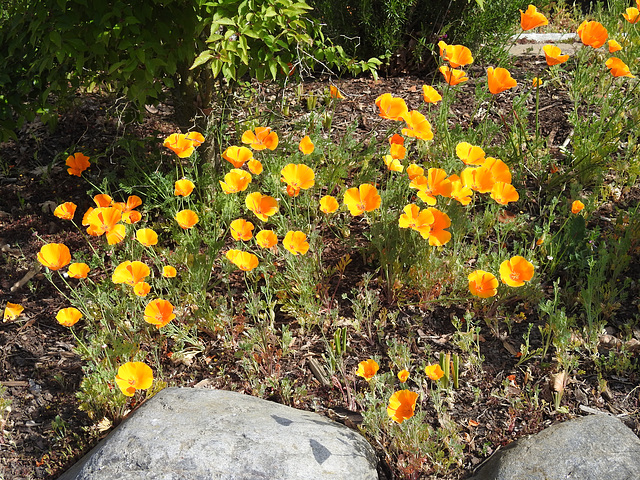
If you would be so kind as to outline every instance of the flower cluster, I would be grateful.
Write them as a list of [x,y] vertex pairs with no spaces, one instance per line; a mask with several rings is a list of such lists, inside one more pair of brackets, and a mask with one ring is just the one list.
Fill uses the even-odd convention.
[[[126,236],[126,225],[136,224],[142,219],[142,215],[136,208],[142,205],[142,199],[135,195],[129,196],[125,202],[115,202],[108,194],[98,194],[92,198],[97,207],[90,207],[83,216],[82,225],[87,227],[86,232],[92,236],[106,235],[108,244],[113,245],[121,242]],[[65,244],[50,243],[42,246],[37,256],[38,261],[50,270],[57,271],[69,265],[67,274],[69,278],[80,279],[87,278],[91,270],[88,264],[81,262],[71,263],[71,252]],[[151,285],[144,280],[152,274],[150,268],[143,261],[122,261],[112,272],[111,279],[114,284],[128,284],[136,296],[143,297],[150,293]],[[171,303],[165,300],[157,299],[148,304],[143,319],[159,328],[165,325],[175,317]],[[62,308],[55,317],[61,325],[70,327],[76,324],[83,316],[81,311],[74,307]],[[158,234],[150,228],[137,229],[134,238],[144,247],[152,247],[158,243]],[[59,218],[73,220],[77,206],[71,202],[65,202],[54,209],[54,215]],[[176,181],[176,195],[189,196],[194,187],[193,183],[187,180]],[[167,265],[163,267],[162,274],[165,278],[175,277],[177,273],[175,268]]]
[[[387,413],[390,419],[398,423],[400,423],[414,416],[417,401],[419,394],[404,388],[393,393],[389,399],[387,409]],[[379,365],[374,359],[368,359],[359,363],[355,374],[363,378],[370,383],[379,371]],[[425,376],[436,383],[444,376],[444,372],[439,364],[434,364],[425,366]],[[401,384],[405,384],[409,378],[410,373],[407,369],[402,369],[397,373],[397,377]]]
[[[534,272],[534,265],[521,256],[515,256],[510,259],[502,262],[499,270],[501,281],[505,284],[512,287],[518,287],[522,286],[533,278]],[[488,298],[496,295],[499,283],[496,277],[492,273],[481,270],[476,270],[468,275],[469,289],[472,295],[482,298]]]

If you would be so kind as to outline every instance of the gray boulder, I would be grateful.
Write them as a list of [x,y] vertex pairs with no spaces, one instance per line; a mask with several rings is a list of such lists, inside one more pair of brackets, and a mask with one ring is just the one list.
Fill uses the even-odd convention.
[[495,453],[471,480],[636,480],[640,479],[640,439],[617,418],[607,415],[593,415],[575,419],[552,426],[535,435],[520,439]]
[[72,468],[61,476],[59,480],[183,480],[201,480],[316,479],[377,479],[375,452],[359,433],[319,415],[233,392],[207,389],[167,388],[160,392],[142,406],[112,432]]

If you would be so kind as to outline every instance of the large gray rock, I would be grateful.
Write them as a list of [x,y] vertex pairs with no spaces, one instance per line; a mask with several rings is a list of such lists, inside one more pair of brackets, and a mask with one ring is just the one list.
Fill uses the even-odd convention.
[[617,418],[607,415],[593,415],[575,419],[552,426],[535,435],[521,439],[498,451],[480,470],[471,480],[636,480],[640,479],[640,439]]
[[233,392],[207,389],[167,388],[149,400],[58,480],[179,480],[191,480],[326,479],[377,479],[375,452],[359,433],[319,415]]

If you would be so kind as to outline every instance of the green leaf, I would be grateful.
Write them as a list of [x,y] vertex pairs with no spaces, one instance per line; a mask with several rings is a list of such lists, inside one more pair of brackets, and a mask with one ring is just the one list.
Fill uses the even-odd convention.
[[260,39],[260,35],[256,32],[253,30],[249,28],[245,28],[247,29],[242,29],[240,33],[251,38],[258,39]]
[[[194,61],[190,68],[190,70],[192,70],[205,63],[209,61],[213,56],[212,52],[208,50],[199,54]],[[213,65],[212,63],[212,67],[213,69]],[[215,74],[214,77],[216,76]]]
[[127,62],[125,61],[121,61],[114,63],[108,70],[108,74],[111,75],[123,65]]
[[274,81],[277,77],[278,69],[278,65],[275,61],[271,60],[268,63],[268,67],[270,71],[273,80],[274,78]]
[[54,30],[49,33],[49,40],[59,48],[62,48],[62,42],[60,33]]
[[220,59],[216,59],[210,62],[210,63],[213,76],[214,80],[220,74],[223,63]]

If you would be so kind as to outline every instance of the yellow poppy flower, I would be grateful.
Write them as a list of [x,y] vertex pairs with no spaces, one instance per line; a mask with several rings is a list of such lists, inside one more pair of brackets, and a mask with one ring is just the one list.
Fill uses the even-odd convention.
[[389,400],[389,404],[387,408],[387,413],[389,417],[397,423],[401,423],[414,415],[416,402],[418,397],[418,393],[407,390],[401,390],[392,394]]
[[150,388],[153,383],[153,373],[151,368],[143,362],[128,362],[119,367],[115,380],[116,383],[124,395],[129,396],[133,396],[138,389],[145,390]]

